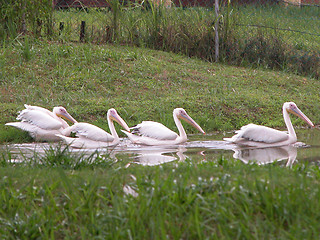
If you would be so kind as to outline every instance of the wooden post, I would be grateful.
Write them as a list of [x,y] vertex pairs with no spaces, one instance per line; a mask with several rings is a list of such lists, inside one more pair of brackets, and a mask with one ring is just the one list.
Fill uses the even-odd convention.
[[112,30],[110,26],[106,26],[105,31],[106,29],[106,40],[107,44],[109,42],[111,42],[112,38]]
[[85,38],[85,21],[81,21],[80,37],[80,42],[84,42]]
[[22,1],[22,7],[21,5],[22,9],[21,24],[21,30],[22,34],[26,34],[27,30],[26,23],[26,1]]
[[219,36],[218,32],[219,24],[219,0],[215,0],[215,12],[216,16],[215,31],[215,61],[218,62],[219,60]]
[[37,23],[35,34],[36,32],[36,36],[40,36],[41,35],[42,23],[42,19],[41,21],[38,17],[36,20],[36,24]]
[[64,28],[64,22],[60,22],[59,27],[59,35],[61,35]]

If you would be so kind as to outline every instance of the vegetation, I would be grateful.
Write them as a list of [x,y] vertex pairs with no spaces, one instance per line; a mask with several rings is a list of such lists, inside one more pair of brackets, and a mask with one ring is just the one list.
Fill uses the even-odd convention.
[[[303,53],[310,44],[317,51],[317,45],[303,39],[297,44],[290,42],[293,38],[259,30],[257,36],[235,29],[222,28],[229,34],[220,36],[226,39],[222,54],[223,61],[230,61],[243,67],[235,67],[220,63],[211,63],[192,56],[210,60],[212,33],[210,11],[202,9],[184,11],[178,8],[174,14],[159,12],[154,9],[150,12],[132,11],[128,14],[118,12],[117,17],[101,12],[111,24],[107,42],[126,43],[130,45],[79,43],[72,42],[72,26],[66,22],[63,32],[53,31],[52,38],[34,38],[30,33],[24,36],[6,37],[0,49],[0,143],[33,141],[26,133],[11,127],[5,127],[4,123],[15,120],[16,115],[25,103],[42,106],[50,109],[61,104],[78,120],[92,123],[107,129],[106,111],[113,106],[130,126],[145,120],[159,121],[176,131],[171,112],[176,107],[184,107],[206,132],[232,130],[251,122],[276,127],[284,127],[281,110],[284,101],[294,101],[305,114],[316,124],[320,121],[319,108],[319,94],[320,84],[311,65],[317,67],[317,57],[311,58]],[[76,155],[66,147],[60,146],[49,149],[42,154],[25,155],[21,153],[22,161],[17,160],[10,149],[2,146],[0,150],[0,234],[3,239],[204,239],[312,239],[319,237],[319,167],[316,161],[299,162],[287,169],[280,163],[259,166],[221,157],[195,155],[180,163],[172,162],[159,166],[147,167],[132,163],[130,156],[124,157],[119,161],[109,154],[109,150],[92,152],[90,156],[80,153]],[[286,50],[292,46],[308,61],[301,61],[299,66],[307,71],[291,71]],[[74,12],[55,12],[55,18],[61,21]],[[302,125],[301,119],[291,118],[295,125]],[[94,39],[87,35],[87,41],[98,43]],[[170,52],[150,50],[149,46]],[[270,71],[269,67],[288,71]],[[194,132],[192,128],[186,125],[187,132]],[[274,59],[286,60],[284,65]],[[240,51],[246,45],[245,55]],[[118,11],[125,10],[120,6],[116,6]],[[293,73],[305,74],[309,77],[300,76]],[[89,18],[90,13],[80,12]],[[228,22],[224,16],[222,23]],[[241,11],[250,11],[249,7]]]
[[[109,108],[115,107],[130,127],[144,120],[152,120],[159,121],[175,130],[172,114],[173,108],[183,107],[203,128],[207,132],[236,129],[245,124],[252,122],[277,127],[284,126],[281,110],[284,101],[294,101],[309,118],[317,124],[320,118],[318,113],[319,105],[318,96],[319,82],[311,78],[305,78],[295,75],[261,69],[254,69],[234,67],[220,64],[214,64],[176,54],[135,47],[122,47],[110,45],[100,45],[69,43],[62,44],[42,41],[23,41],[17,40],[10,45],[1,49],[0,61],[1,93],[1,142],[14,140],[23,133],[11,127],[4,127],[4,123],[15,120],[17,112],[23,108],[23,104],[39,105],[51,109],[55,106],[62,105],[78,120],[92,123],[107,128],[106,113]],[[194,131],[193,127],[186,126],[189,133]],[[293,118],[294,124],[301,121],[297,118]]]
[[215,22],[219,20],[220,52],[220,61],[237,66],[261,66],[267,68],[284,70],[318,78],[320,73],[319,33],[319,8],[315,7],[304,8],[286,7],[282,5],[242,6],[225,6],[221,8],[221,13],[218,19],[212,9],[200,8],[169,8],[151,6],[150,11],[146,11],[141,5],[130,7],[112,3],[112,11],[96,11],[90,8],[89,13],[77,10],[61,11],[55,11],[55,22],[67,22],[68,29],[59,36],[64,41],[73,40],[78,41],[79,37],[78,27],[80,20],[85,20],[87,24],[86,32],[87,42],[114,42],[146,47],[155,49],[184,54],[188,56],[192,56],[211,61],[215,60],[215,35],[214,28]]
[[[220,62],[226,63],[238,66],[271,68],[277,70],[282,70],[316,78],[320,78],[320,64],[319,7],[296,8],[291,6],[285,7],[281,4],[245,6],[222,6],[219,18],[216,17],[213,9],[203,8],[187,8],[177,7],[167,8],[163,5],[155,6],[149,2],[148,6],[136,4],[125,5],[116,0],[110,0],[110,9],[81,8],[83,9],[53,10],[48,5],[48,1],[39,1],[38,5],[28,4],[28,0],[21,0],[13,4],[6,4],[3,22],[4,40],[9,35],[15,37],[11,32],[19,32],[20,26],[25,21],[29,34],[57,40],[62,42],[79,41],[80,22],[85,21],[85,41],[95,43],[114,43],[131,45],[184,54],[191,57],[196,57],[210,61],[215,60],[215,34],[214,30],[215,22],[219,20],[220,54]],[[15,7],[24,4],[28,6],[24,21],[22,22],[20,14],[14,15]],[[31,6],[42,9],[38,14],[33,13]],[[15,26],[15,31],[11,31],[9,26]]]
[[41,0],[37,1],[27,0],[0,0],[0,41],[9,38],[15,38],[21,34],[31,33],[38,38],[44,32],[49,38],[52,34],[53,28],[53,23],[52,0]]
[[294,238],[313,239],[320,234],[318,224],[319,212],[319,167],[313,163],[297,163],[290,169],[277,164],[262,166],[254,165],[246,165],[239,161],[220,158],[201,161],[190,159],[182,163],[168,163],[160,166],[146,167],[136,164],[125,167],[130,160],[115,162],[106,155],[97,154],[90,158],[73,157],[68,150],[51,149],[43,158],[36,157],[22,163],[11,163],[9,158],[1,157],[0,162],[0,190],[0,233],[3,239],[61,239],[65,238],[78,239],[98,238],[107,239],[280,239]]

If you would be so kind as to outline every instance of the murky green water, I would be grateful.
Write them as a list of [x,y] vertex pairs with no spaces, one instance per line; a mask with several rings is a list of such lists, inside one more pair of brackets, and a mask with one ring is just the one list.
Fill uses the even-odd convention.
[[[227,159],[233,158],[243,162],[245,165],[249,162],[256,162],[259,164],[266,164],[277,161],[285,165],[290,166],[299,161],[320,161],[320,129],[301,129],[296,131],[299,143],[292,146],[259,149],[253,148],[240,148],[232,144],[222,141],[223,137],[230,137],[234,133],[217,133],[205,135],[193,135],[189,136],[189,141],[185,144],[177,146],[145,146],[135,145],[125,139],[118,146],[111,149],[98,149],[101,154],[105,153],[115,160],[120,161],[123,159],[129,159],[128,165],[133,164],[138,164],[151,166],[176,161],[183,161],[187,160],[196,162],[207,161],[223,157]],[[11,161],[25,161],[36,154],[40,156],[45,153],[48,149],[59,146],[57,144],[39,143],[35,144],[30,143],[26,144],[19,144],[3,145],[2,148],[11,153]],[[71,149],[76,154],[85,154],[90,155],[96,150],[90,149]]]

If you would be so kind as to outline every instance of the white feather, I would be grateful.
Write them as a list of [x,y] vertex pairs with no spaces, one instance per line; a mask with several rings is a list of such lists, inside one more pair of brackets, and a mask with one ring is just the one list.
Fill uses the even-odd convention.
[[98,141],[92,140],[85,137],[74,138],[65,136],[63,135],[57,134],[57,138],[58,137],[64,140],[67,145],[69,145],[73,148],[83,148],[90,149],[101,148],[110,147],[116,145],[117,143],[110,142]]
[[49,130],[43,129],[35,125],[31,124],[27,122],[10,122],[5,124],[5,125],[10,126],[12,126],[22,130],[25,131],[29,132],[30,136],[36,140],[37,141],[58,141],[61,139],[55,135],[58,134],[63,134],[63,130],[62,129],[56,130]]
[[25,108],[29,110],[35,110],[40,111],[49,115],[53,117],[54,117],[54,114],[52,112],[45,108],[37,106],[30,105],[24,104]]
[[32,110],[25,109],[21,111],[17,118],[17,120],[19,120],[24,121],[37,126],[44,129],[49,130],[57,130],[61,128],[62,128],[63,124],[59,121],[53,118],[49,115],[42,111]]
[[77,137],[84,137],[88,139],[90,139],[94,141],[111,142],[114,140],[114,137],[110,134],[102,129],[94,125],[87,123],[79,122],[81,123],[77,123],[70,127],[72,132],[75,132]]
[[288,134],[285,132],[259,125],[253,124],[248,124],[248,125],[241,127],[241,129],[237,131],[236,130],[236,135],[235,135],[230,139],[231,141],[236,143],[243,140],[248,140],[252,141],[268,143],[272,143],[284,141],[288,139]]
[[160,140],[175,140],[178,136],[178,134],[174,132],[162,124],[157,122],[149,121],[143,121],[143,122],[132,128],[133,130],[138,132],[139,135],[146,137],[148,137]]
[[240,130],[236,131],[236,135],[230,138],[224,138],[224,140],[235,143],[240,145],[244,145],[258,147],[275,147],[289,145],[297,142],[297,137],[290,119],[289,112],[293,113],[299,117],[308,124],[312,127],[314,127],[314,125],[307,116],[304,115],[294,102],[285,102],[283,105],[282,110],[284,121],[286,125],[288,132],[285,132],[263,126],[252,124],[247,125],[242,127]]
[[52,112],[44,108],[36,106],[33,106],[25,104],[25,109],[18,112],[17,120],[21,120],[21,122],[8,123],[5,125],[15,127],[25,131],[29,132],[30,136],[34,138],[35,140],[40,141],[58,141],[61,139],[55,135],[60,134],[65,135],[69,133],[64,129],[70,126],[66,122],[55,113],[61,111],[63,115],[72,121],[72,119],[76,122],[66,111],[63,107],[55,107]]
[[4,124],[7,126],[12,126],[16,128],[21,129],[21,130],[30,132],[31,137],[35,137],[34,135],[38,128],[38,127],[29,123],[25,122],[11,122]]

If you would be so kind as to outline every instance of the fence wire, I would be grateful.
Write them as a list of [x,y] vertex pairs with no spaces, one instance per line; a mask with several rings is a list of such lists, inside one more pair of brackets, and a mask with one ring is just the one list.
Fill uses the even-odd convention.
[[[132,2],[125,1],[119,2],[121,9],[115,18],[116,13],[112,10],[115,4],[104,0],[84,0],[80,1],[66,0],[55,0],[53,19],[55,32],[62,38],[64,37],[68,40],[77,41],[83,40],[88,41],[99,42],[116,40],[113,34],[118,34],[119,41],[122,42],[131,34],[139,34],[142,30],[143,26],[134,26],[140,22],[145,21],[148,25],[146,18],[156,18],[155,13],[146,14],[145,18],[139,10],[146,11],[150,10],[149,3],[144,1]],[[285,1],[243,1],[232,4],[231,18],[235,21],[233,27],[240,34],[247,35],[254,31],[271,31],[276,32],[288,41],[297,46],[304,47],[309,47],[313,49],[319,49],[320,23],[320,17],[319,0],[312,0],[301,2],[299,6],[297,1],[293,2]],[[175,14],[181,14],[181,18],[185,17],[189,20],[194,21],[197,26],[197,21],[202,21],[204,17],[209,18],[203,24],[216,19],[214,12],[214,0],[177,0],[164,3],[164,9],[161,14],[167,15],[165,21],[176,20],[170,15]],[[180,10],[173,12],[177,8],[181,8],[188,12],[192,8],[197,12],[194,19],[189,19],[186,13],[182,14]],[[152,19],[154,24],[163,24],[160,19]],[[222,8],[222,15],[226,6],[226,2],[221,2]],[[122,33],[120,31],[130,31],[130,28],[136,32]],[[117,33],[110,31],[114,26],[120,29],[113,29]],[[85,24],[82,29],[80,24]],[[84,32],[81,36],[81,31]]]
[[[271,63],[264,60],[266,65],[280,68],[284,61],[295,58],[301,66],[301,60],[311,63],[300,68],[310,68],[320,76],[320,0],[242,0],[232,1],[224,0],[220,2],[220,16],[216,16],[214,6],[215,0],[139,0],[135,1],[125,0],[43,0],[36,1],[25,0],[0,0],[0,39],[10,35],[26,33],[41,37],[47,37],[63,41],[103,43],[112,42],[144,46],[175,52],[182,52],[188,55],[213,60],[216,51],[214,45],[215,23],[219,22],[219,35],[222,52],[220,56],[220,60],[238,64],[242,62],[257,63],[263,58],[258,55],[269,55]],[[291,50],[291,54],[283,56],[283,52]]]

